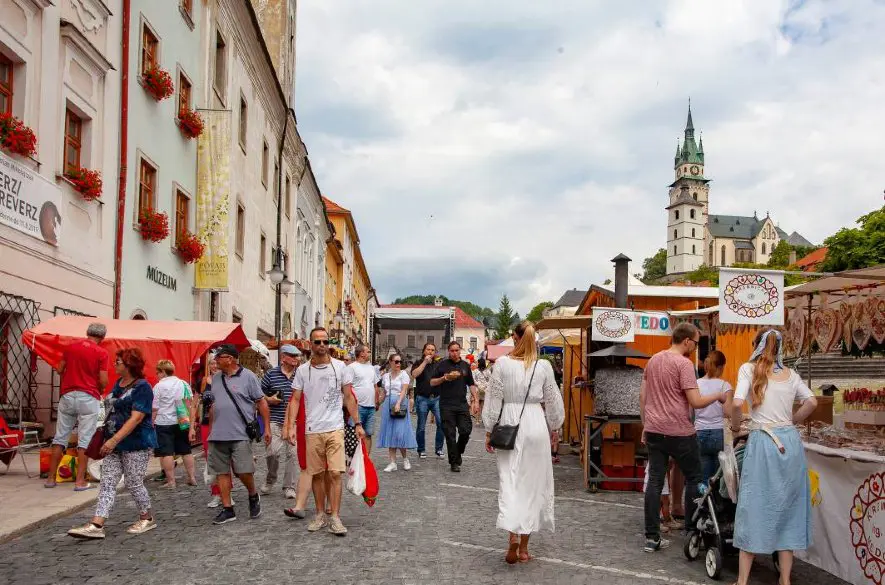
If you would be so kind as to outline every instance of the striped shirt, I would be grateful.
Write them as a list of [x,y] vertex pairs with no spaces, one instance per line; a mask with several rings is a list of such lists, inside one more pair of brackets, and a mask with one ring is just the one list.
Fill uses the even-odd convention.
[[284,424],[285,418],[285,414],[288,403],[292,393],[292,378],[286,376],[279,366],[277,366],[268,371],[264,376],[261,383],[262,392],[267,396],[274,396],[278,397],[283,401],[279,404],[269,406],[270,414],[270,419],[272,423]]

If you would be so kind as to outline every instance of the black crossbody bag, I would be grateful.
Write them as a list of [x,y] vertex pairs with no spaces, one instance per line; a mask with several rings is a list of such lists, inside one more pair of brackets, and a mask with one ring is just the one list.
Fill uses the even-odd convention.
[[389,406],[388,404],[389,414],[390,418],[400,419],[401,418],[405,418],[408,414],[407,410],[395,410],[391,391],[393,387],[394,381],[389,373],[387,375],[390,388],[388,390],[388,396]]
[[494,426],[490,435],[489,444],[496,449],[513,451],[522,416],[524,412],[528,396],[531,390],[531,386],[537,365],[537,360],[534,365],[518,421],[516,425],[501,425],[500,421],[503,411],[504,403],[502,398],[502,404],[497,421]]
[[253,419],[251,422],[247,420],[237,403],[235,398],[229,389],[225,379],[224,374],[220,376],[224,388],[230,398],[238,413],[245,425],[246,434],[250,441],[260,442],[261,434],[259,425],[257,419]]

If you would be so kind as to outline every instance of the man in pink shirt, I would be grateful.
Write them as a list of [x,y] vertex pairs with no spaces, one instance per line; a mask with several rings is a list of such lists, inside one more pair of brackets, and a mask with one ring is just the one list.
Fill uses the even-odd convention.
[[670,348],[654,355],[646,366],[640,392],[640,410],[644,428],[643,439],[648,448],[648,486],[645,493],[645,552],[654,552],[667,547],[669,542],[660,538],[660,500],[669,460],[673,459],[686,478],[684,491],[686,521],[690,521],[694,513],[699,484],[703,479],[696,431],[691,419],[691,408],[701,409],[717,401],[724,403],[727,398],[727,392],[702,396],[697,383],[695,366],[689,358],[696,351],[700,338],[700,331],[691,324],[683,323],[674,328]]

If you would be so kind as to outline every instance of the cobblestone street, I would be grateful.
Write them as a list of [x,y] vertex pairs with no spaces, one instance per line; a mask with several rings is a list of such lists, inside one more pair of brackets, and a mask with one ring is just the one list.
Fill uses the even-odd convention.
[[[146,583],[204,584],[280,583],[397,584],[473,583],[510,585],[554,582],[561,585],[604,582],[608,584],[657,583],[685,584],[708,583],[701,560],[690,563],[683,557],[681,538],[674,538],[671,548],[658,554],[643,554],[641,494],[590,494],[582,488],[578,457],[565,455],[556,469],[556,534],[543,533],[533,540],[534,562],[509,566],[502,561],[506,535],[495,528],[497,479],[494,457],[483,452],[480,428],[475,428],[461,474],[451,473],[444,459],[413,460],[413,470],[380,474],[387,455],[376,450],[373,457],[381,479],[381,494],[374,508],[368,508],[361,499],[345,493],[342,517],[350,532],[345,539],[324,532],[308,534],[306,521],[289,520],[281,513],[285,501],[279,492],[263,497],[263,517],[250,522],[246,506],[238,505],[239,521],[222,526],[210,525],[215,512],[206,508],[209,495],[205,487],[180,487],[174,492],[157,490],[158,482],[149,482],[159,528],[136,538],[123,532],[136,516],[131,499],[123,493],[107,525],[105,542],[78,542],[64,535],[69,527],[87,521],[93,508],[49,524],[0,547],[0,574],[7,585]],[[798,562],[792,582],[807,585],[834,585],[843,581]],[[762,559],[755,570],[753,583],[777,583],[770,560]],[[733,583],[737,559],[727,559],[722,582]],[[235,492],[236,501],[245,505],[246,494],[240,485]]]

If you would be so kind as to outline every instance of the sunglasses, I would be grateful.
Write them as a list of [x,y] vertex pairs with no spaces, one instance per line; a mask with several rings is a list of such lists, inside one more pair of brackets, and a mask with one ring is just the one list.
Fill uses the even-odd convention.
[[392,363],[395,364],[401,364],[401,360],[393,360]]
[[330,345],[330,341],[326,339],[316,339],[318,340],[313,340],[313,344],[317,346],[323,345],[327,346]]

